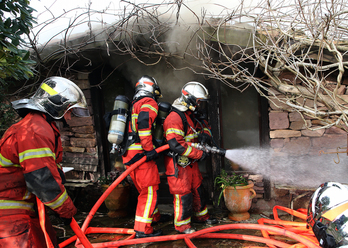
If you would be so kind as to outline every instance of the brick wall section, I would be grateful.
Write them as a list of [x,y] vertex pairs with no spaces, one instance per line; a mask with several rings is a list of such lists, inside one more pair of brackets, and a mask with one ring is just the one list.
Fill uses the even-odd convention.
[[93,114],[91,103],[90,85],[88,79],[88,73],[79,73],[76,75],[72,75],[69,78],[81,88],[86,98],[91,116],[89,117],[74,117],[73,115],[71,120],[67,121],[69,127],[60,127],[62,144],[63,146],[63,158],[62,165],[65,167],[74,167],[74,170],[67,173],[66,174],[67,179],[82,179],[80,180],[90,179],[95,180],[98,172],[98,158],[96,137],[96,133],[94,125]]

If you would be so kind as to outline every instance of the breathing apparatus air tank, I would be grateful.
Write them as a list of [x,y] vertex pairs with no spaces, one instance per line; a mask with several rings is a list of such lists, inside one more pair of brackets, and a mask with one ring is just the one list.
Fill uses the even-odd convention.
[[122,95],[118,95],[115,99],[112,114],[113,114],[111,119],[110,126],[108,134],[108,141],[112,144],[112,148],[110,153],[115,153],[115,150],[117,150],[119,145],[121,144],[124,139],[124,135],[126,130],[126,126],[128,115],[128,110],[130,103],[129,99],[126,96]]
[[171,107],[171,104],[167,102],[160,102],[158,105],[159,111],[158,109],[158,114],[156,120],[156,126],[154,132],[154,137],[158,144],[161,145],[162,145],[164,139],[163,132],[163,124],[165,119],[168,115],[170,111]]

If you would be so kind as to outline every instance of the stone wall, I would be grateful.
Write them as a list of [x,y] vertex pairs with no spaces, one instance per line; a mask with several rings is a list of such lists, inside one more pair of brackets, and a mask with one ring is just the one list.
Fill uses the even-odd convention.
[[[269,101],[270,107],[269,116],[270,138],[270,144],[274,151],[274,152],[279,153],[285,152],[289,154],[298,155],[318,155],[319,150],[324,150],[327,152],[335,152],[337,147],[347,147],[347,133],[344,131],[334,126],[327,129],[317,129],[321,126],[320,121],[306,116],[304,121],[298,112],[289,112],[292,110],[286,105],[276,100],[276,98],[271,99],[273,101]],[[338,92],[341,93],[341,97],[348,99],[348,95],[346,95],[346,86],[342,86]],[[306,105],[313,107],[314,104],[307,100]],[[324,105],[318,105],[319,108],[323,109]],[[277,96],[281,93],[273,91]],[[309,130],[311,129],[316,129],[318,130]]]
[[69,127],[64,127],[60,125],[61,138],[63,147],[63,156],[62,167],[73,167],[75,170],[65,173],[68,181],[78,180],[79,182],[90,181],[95,181],[99,174],[100,169],[98,169],[98,155],[95,126],[94,128],[93,111],[91,102],[90,85],[88,79],[88,73],[81,73],[81,72],[75,75],[70,75],[69,79],[78,85],[82,90],[86,98],[91,116],[89,117],[74,117],[73,115],[71,120],[67,121]]
[[253,198],[252,202],[255,204],[258,200],[266,198],[265,197],[265,185],[263,175],[249,175],[248,178],[249,179],[253,181],[254,185],[254,187],[253,188],[256,194],[257,195]]
[[[293,159],[295,161],[301,161],[302,158],[311,158],[305,161],[320,161],[316,163],[309,162],[305,164],[305,168],[293,172],[295,178],[298,177],[299,182],[294,181],[293,185],[289,185],[278,182],[272,184],[272,199],[269,205],[280,205],[295,208],[306,208],[309,202],[310,197],[316,188],[314,185],[318,186],[325,181],[336,180],[343,180],[345,173],[341,177],[334,174],[337,169],[344,171],[345,165],[344,160],[347,160],[347,133],[341,129],[334,126],[326,129],[321,128],[320,121],[314,118],[306,117],[303,120],[298,112],[291,112],[290,108],[273,97],[269,102],[270,106],[269,113],[270,141],[270,146],[274,158],[280,158],[285,157]],[[306,186],[306,184],[297,187],[298,183],[306,177],[313,180],[318,179],[311,185]],[[346,88],[343,84],[339,91],[343,98],[348,99]],[[321,160],[329,161],[325,166],[319,165]],[[313,106],[313,103],[307,101],[306,104]],[[280,96],[280,92],[273,92],[278,96]],[[324,105],[318,107],[324,111]],[[270,164],[271,169],[276,164]],[[340,152],[337,157],[336,151]],[[277,162],[277,159],[272,160]]]

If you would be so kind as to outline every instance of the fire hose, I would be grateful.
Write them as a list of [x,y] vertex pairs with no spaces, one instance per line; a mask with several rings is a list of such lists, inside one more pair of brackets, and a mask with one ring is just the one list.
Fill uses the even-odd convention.
[[[291,245],[283,242],[271,239],[269,234],[276,234],[286,236],[299,242],[306,247],[313,248],[320,248],[317,242],[311,238],[307,238],[308,234],[302,235],[293,232],[280,227],[281,223],[290,224],[279,219],[274,226],[263,225],[268,221],[259,222],[263,224],[227,224],[208,228],[189,234],[168,235],[162,236],[144,238],[134,239],[135,234],[133,229],[117,228],[102,228],[88,227],[89,224],[97,210],[111,192],[127,175],[145,161],[147,157],[144,157],[125,170],[109,187],[98,200],[92,208],[80,229],[74,218],[70,226],[76,235],[59,244],[59,247],[62,248],[68,245],[72,242],[76,241],[75,246],[78,247],[82,245],[85,247],[117,247],[136,244],[152,242],[159,242],[183,239],[188,246],[189,247],[197,247],[192,243],[191,239],[196,238],[215,238],[248,240],[267,244],[270,247],[290,247]],[[131,234],[131,236],[124,240],[118,241],[91,244],[88,240],[85,235],[91,233],[110,233]],[[211,233],[218,231],[230,230],[232,229],[254,229],[261,230],[264,237],[260,237],[247,235],[220,233]],[[224,155],[226,151],[222,149],[216,149],[210,148],[210,151]],[[169,148],[169,145],[165,145],[155,149],[159,153]],[[295,211],[291,213],[303,217]],[[204,148],[208,151],[209,148]],[[281,210],[286,210],[286,207]],[[279,215],[273,215],[277,217]]]
[[[88,226],[94,215],[104,201],[107,197],[118,184],[122,182],[122,181],[129,173],[135,169],[140,165],[145,162],[146,158],[145,156],[138,161],[129,167],[114,181],[102,195],[95,204],[92,208],[86,219],[83,224],[81,230],[83,232],[85,232]],[[155,150],[159,153],[170,148],[168,144],[165,145],[160,147]],[[77,241],[76,246],[78,243]]]
[[[140,165],[145,162],[146,158],[147,157],[144,157],[138,161],[125,170],[108,188],[98,200],[95,204],[91,210],[82,226],[81,231],[85,232],[91,220],[96,212],[107,197],[112,191],[129,173],[135,169]],[[165,150],[169,149],[169,145],[167,144],[155,149],[159,153]],[[218,151],[215,147],[214,151],[211,147],[205,146],[206,149],[210,149],[212,151],[216,152]],[[192,146],[194,146],[199,149],[198,143],[191,143]],[[220,152],[224,154],[222,148]]]

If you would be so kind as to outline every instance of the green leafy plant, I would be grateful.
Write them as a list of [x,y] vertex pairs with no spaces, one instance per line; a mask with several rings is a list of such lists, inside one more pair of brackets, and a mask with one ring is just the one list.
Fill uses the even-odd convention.
[[14,0],[12,1],[0,1],[0,17],[1,15],[0,24],[0,83],[6,85],[8,82],[7,78],[12,78],[16,80],[27,79],[33,76],[32,66],[33,66],[35,62],[29,58],[30,54],[28,50],[26,49],[27,41],[23,40],[24,36],[29,34],[30,30],[36,22],[32,14],[35,10],[29,6],[30,2],[27,0]]
[[[111,185],[122,173],[122,171],[120,171],[114,170],[116,171],[112,171],[108,172],[106,176],[99,177],[97,182],[99,186],[104,185]],[[126,178],[122,180],[121,184],[124,186],[128,184]]]
[[230,175],[224,170],[222,170],[220,175],[216,177],[214,181],[214,185],[215,187],[219,187],[221,190],[218,200],[218,206],[220,203],[220,201],[223,194],[225,188],[231,186],[235,188],[237,187],[235,186],[244,186],[248,185],[248,181],[249,181],[246,175],[241,174],[237,174],[234,172]]
[[10,97],[9,93],[11,87],[19,87],[23,80],[27,80],[33,77],[35,71],[33,66],[37,63],[30,57],[30,53],[28,47],[30,47],[30,41],[24,38],[29,35],[31,29],[36,22],[32,12],[36,11],[30,5],[30,0],[8,0],[6,1],[0,1],[0,82],[0,102],[1,106],[0,111],[0,134],[1,136],[10,125],[14,123],[14,118],[15,114],[9,103],[10,101]]

